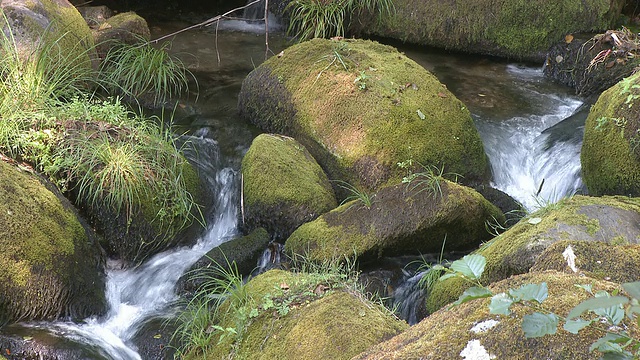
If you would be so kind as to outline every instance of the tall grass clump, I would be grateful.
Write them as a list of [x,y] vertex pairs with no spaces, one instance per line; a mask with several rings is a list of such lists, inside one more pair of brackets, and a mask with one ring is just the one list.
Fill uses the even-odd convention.
[[[146,241],[160,245],[194,220],[204,221],[190,191],[194,173],[186,180],[185,171],[190,166],[182,154],[182,147],[176,146],[174,134],[163,119],[141,117],[118,99],[108,95],[107,90],[115,91],[116,87],[107,74],[100,75],[92,65],[93,48],[85,49],[73,34],[67,33],[57,38],[46,34],[33,43],[38,45],[29,50],[20,48],[10,28],[0,33],[0,152],[30,164],[50,178],[62,191],[72,195],[79,205],[99,213],[107,206],[116,217],[124,214],[128,225],[134,213],[142,214],[141,220],[150,223],[157,233],[155,238]],[[164,99],[186,89],[184,68],[155,53],[161,59],[156,61],[174,65],[139,65],[135,75],[119,73],[121,77],[130,76],[129,81],[143,87],[136,90],[127,90],[131,100],[136,101],[135,96],[143,92],[154,94],[157,99]],[[109,66],[116,67],[116,58],[122,61],[131,61],[139,53],[134,48],[120,48],[118,56],[109,58]],[[149,83],[161,84],[149,87]]]
[[351,18],[356,17],[358,13],[365,11],[372,13],[376,13],[380,16],[386,14],[390,14],[394,8],[392,0],[293,0],[287,5],[286,9],[290,15],[290,23],[288,29],[288,33],[302,41],[314,38],[328,38],[336,36],[344,37],[345,33],[345,27],[348,28]]
[[166,51],[170,43],[165,43],[159,48],[155,48],[146,42],[139,44],[118,44],[111,49],[102,63],[101,72],[101,80],[108,86],[110,91],[118,93],[133,99],[150,98],[153,106],[162,105],[167,99],[172,98],[188,90],[189,78],[194,79],[193,75],[186,68],[180,59],[172,57]]
[[89,91],[90,87],[96,87],[96,76],[91,63],[91,49],[82,48],[80,42],[76,41],[73,49],[63,48],[62,43],[69,43],[67,37],[74,37],[68,31],[57,38],[45,41],[44,36],[33,49],[19,49],[12,32],[0,32],[0,113],[4,117],[27,117],[36,112],[44,111],[56,106],[58,102]]

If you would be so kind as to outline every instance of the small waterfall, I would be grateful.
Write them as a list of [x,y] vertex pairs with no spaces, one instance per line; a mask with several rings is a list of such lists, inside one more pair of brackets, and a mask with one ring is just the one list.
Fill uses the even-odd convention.
[[[551,140],[552,127],[570,117],[583,102],[573,97],[539,93],[536,89],[528,93],[535,101],[544,102],[547,113],[518,116],[502,121],[490,121],[483,119],[476,119],[477,126],[483,140],[493,173],[493,185],[518,200],[529,210],[533,210],[549,202],[555,202],[563,197],[571,195],[582,189],[580,158],[582,127],[576,123],[571,130],[573,135],[566,139]],[[522,69],[513,66],[509,70],[523,77],[542,77],[542,70]]]
[[215,169],[215,165],[220,165],[218,152],[215,143],[203,136],[195,136],[188,139],[190,143],[195,145],[195,151],[201,160],[200,170],[204,172],[212,191],[216,190],[217,196],[214,207],[215,211],[208,220],[209,226],[206,232],[193,247],[173,249],[156,255],[139,267],[132,269],[120,269],[114,261],[107,272],[107,284],[106,295],[109,305],[109,311],[104,317],[87,319],[81,324],[66,322],[24,324],[29,327],[44,329],[101,350],[106,359],[121,360],[131,360],[140,359],[139,355],[128,343],[147,319],[171,312],[167,309],[177,298],[174,289],[177,281],[186,270],[209,250],[236,235],[237,224],[238,184],[236,172],[229,168]]
[[257,263],[256,270],[252,274],[252,276],[255,276],[273,268],[277,266],[282,262],[282,259],[284,247],[282,244],[275,242],[271,242],[264,251],[261,256]]
[[[262,0],[256,3],[255,0],[247,0],[246,7],[243,11],[242,18],[240,19],[232,19],[221,21],[219,27],[220,29],[236,31],[263,33],[265,30],[265,0]],[[282,26],[276,16],[269,11],[267,14],[268,27],[269,31],[277,31],[282,29]]]
[[392,306],[399,318],[404,319],[409,325],[413,325],[419,322],[426,314],[420,314],[420,308],[425,306],[426,293],[420,284],[420,281],[429,270],[416,273],[413,277],[408,274],[405,275],[405,280],[394,290]]

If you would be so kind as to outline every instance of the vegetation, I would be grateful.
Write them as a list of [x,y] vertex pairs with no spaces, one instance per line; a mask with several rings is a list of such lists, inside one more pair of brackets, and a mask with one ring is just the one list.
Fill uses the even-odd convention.
[[621,285],[629,296],[617,292],[611,293],[604,291],[593,292],[590,284],[576,286],[593,296],[571,309],[566,317],[545,309],[543,304],[549,295],[546,283],[536,284],[525,284],[518,288],[495,294],[479,281],[487,261],[482,255],[472,254],[455,261],[447,268],[441,265],[433,268],[447,272],[441,279],[459,277],[472,284],[452,306],[460,305],[471,300],[490,297],[491,301],[489,307],[490,313],[508,316],[511,314],[511,307],[517,305],[533,309],[533,313],[525,315],[522,319],[522,329],[526,338],[537,338],[556,333],[561,321],[565,331],[575,334],[588,327],[601,332],[603,336],[591,344],[590,351],[597,350],[603,354],[603,359],[633,359],[640,356],[640,339],[630,334],[621,323],[626,319],[640,321],[637,314],[640,314],[640,282],[626,283]]
[[[200,269],[193,273],[197,277],[196,281],[205,280],[192,299],[185,303],[177,318],[179,325],[173,336],[172,343],[178,345],[177,356],[190,358],[210,355],[214,348],[222,343],[230,344],[232,351],[237,351],[250,324],[260,316],[272,316],[277,319],[285,317],[291,312],[338,290],[347,292],[367,302],[371,301],[364,294],[363,286],[357,281],[358,273],[355,269],[355,263],[350,258],[321,263],[313,263],[302,257],[296,257],[291,264],[291,272],[280,271],[277,275],[279,286],[263,288],[260,282],[251,281],[245,284],[235,264],[227,261],[221,264],[214,261],[212,267]],[[383,309],[381,301],[376,302]]]
[[102,63],[101,74],[103,82],[107,84],[110,91],[122,94],[133,99],[139,99],[146,96],[151,97],[151,103],[155,106],[163,104],[166,100],[172,98],[188,89],[189,78],[195,79],[180,60],[169,56],[165,49],[170,45],[166,42],[158,49],[143,41],[139,44],[121,44],[110,50]]
[[[156,241],[162,242],[174,233],[201,216],[186,183],[184,171],[189,165],[174,142],[170,126],[164,126],[164,119],[143,118],[130,110],[117,98],[109,97],[105,90],[119,88],[123,94],[138,95],[140,89],[129,89],[110,80],[114,75],[105,71],[116,68],[115,59],[128,60],[127,51],[138,58],[135,82],[156,94],[156,99],[163,99],[185,89],[182,85],[176,86],[176,79],[182,79],[185,72],[178,63],[166,61],[158,64],[158,49],[141,53],[131,48],[117,48],[117,55],[109,55],[110,66],[97,73],[92,69],[88,54],[91,49],[70,58],[66,54],[78,54],[62,47],[64,37],[74,37],[68,33],[62,38],[39,42],[39,47],[30,54],[21,54],[12,33],[0,36],[0,129],[0,151],[12,157],[32,164],[51,179],[62,190],[78,194],[77,201],[96,209],[106,206],[117,214],[124,212],[129,223],[134,209],[142,209],[146,221],[152,222],[160,236]],[[152,78],[153,88],[142,79]],[[142,69],[153,72],[142,73]]]
[[352,13],[354,18],[361,12],[378,13],[378,17],[385,14],[391,14],[394,8],[391,0],[294,0],[288,4],[286,10],[290,15],[290,22],[288,30],[289,34],[296,37],[301,41],[316,38],[345,37],[345,28],[348,28]]
[[418,162],[415,162],[421,171],[414,172],[414,161],[411,159],[396,164],[402,169],[407,170],[407,175],[402,179],[402,183],[407,184],[407,190],[414,195],[423,191],[427,191],[432,196],[434,200],[443,196],[441,184],[448,176],[455,183],[461,175],[453,173],[444,173],[444,167],[439,168],[434,165],[426,166]]

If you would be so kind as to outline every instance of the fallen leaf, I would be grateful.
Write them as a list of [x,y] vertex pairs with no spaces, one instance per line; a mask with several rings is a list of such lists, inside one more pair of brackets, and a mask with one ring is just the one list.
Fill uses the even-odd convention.
[[440,91],[437,95],[442,98],[446,98],[447,96],[445,93],[441,92]]
[[277,54],[278,59],[279,58],[283,56],[284,55],[284,51],[281,51],[281,52]]
[[98,29],[99,30],[103,30],[112,28],[112,27],[109,23],[105,22],[106,23],[101,24]]
[[478,96],[480,97],[484,97],[487,95],[480,93],[478,93]]
[[325,293],[326,291],[330,289],[331,288],[322,284],[318,284],[320,285],[317,285],[314,291],[315,294],[317,295],[321,295]]
[[419,116],[421,120],[425,120],[426,116],[421,112],[422,111],[418,109],[417,111],[417,115]]
[[155,339],[159,339],[163,336],[161,334],[157,334],[152,337]]
[[530,224],[535,225],[541,222],[542,220],[542,219],[538,217],[535,217],[528,220],[529,225]]
[[571,34],[567,34],[565,37],[565,42],[568,44],[572,42],[574,38],[575,37]]
[[283,281],[280,285],[280,288],[283,290],[289,290],[290,286],[289,288],[289,285],[284,282]]

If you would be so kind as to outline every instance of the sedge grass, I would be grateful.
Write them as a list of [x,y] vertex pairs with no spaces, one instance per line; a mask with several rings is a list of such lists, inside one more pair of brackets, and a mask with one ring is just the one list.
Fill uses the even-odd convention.
[[314,38],[345,37],[345,27],[348,27],[350,19],[352,15],[366,10],[371,13],[386,14],[390,14],[394,8],[392,0],[294,0],[289,3],[286,8],[290,15],[290,21],[288,33],[302,41]]

